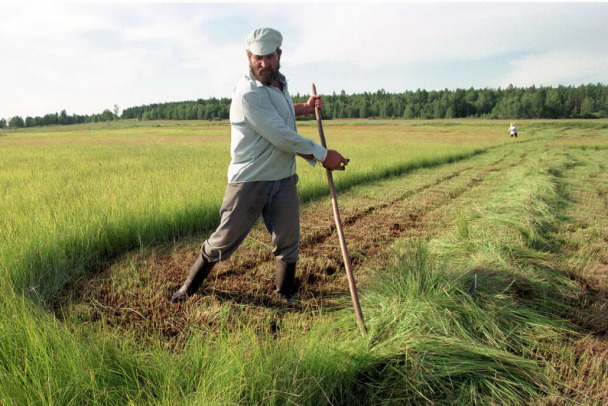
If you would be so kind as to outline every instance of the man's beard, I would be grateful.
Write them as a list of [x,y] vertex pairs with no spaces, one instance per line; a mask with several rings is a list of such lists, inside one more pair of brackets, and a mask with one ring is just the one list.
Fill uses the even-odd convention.
[[271,68],[264,68],[257,71],[255,70],[254,66],[250,64],[250,71],[254,78],[266,86],[269,86],[273,84],[275,80],[277,80],[279,76],[280,63],[277,64],[275,69]]

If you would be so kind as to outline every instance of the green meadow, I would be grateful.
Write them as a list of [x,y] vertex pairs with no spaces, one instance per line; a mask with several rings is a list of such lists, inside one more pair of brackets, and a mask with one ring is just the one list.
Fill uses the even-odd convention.
[[[334,181],[347,218],[352,218],[352,249],[368,333],[361,337],[348,304],[348,290],[338,291],[337,305],[317,306],[308,298],[300,308],[251,304],[235,298],[200,301],[173,310],[175,319],[202,313],[213,323],[184,323],[178,345],[152,329],[120,327],[107,313],[91,318],[91,300],[61,308],[59,299],[75,293],[81,281],[93,281],[110,271],[123,307],[142,315],[133,293],[152,290],[135,256],[153,259],[169,250],[195,247],[217,226],[228,166],[230,129],[226,122],[121,122],[4,131],[0,136],[0,405],[268,405],[439,404],[443,405],[600,404],[608,398],[606,361],[608,241],[608,182],[607,178],[608,120],[521,121],[517,140],[507,136],[508,123],[491,120],[325,120],[326,142],[351,160],[345,172],[334,172]],[[331,220],[325,171],[298,159],[302,208]],[[367,242],[383,238],[370,216],[376,211],[394,230],[373,256]],[[298,122],[300,134],[318,141],[315,121]],[[479,278],[475,295],[466,294],[474,274]],[[391,219],[410,215],[412,224]],[[265,296],[267,292],[251,291],[250,296]],[[154,300],[164,301],[164,290]]]

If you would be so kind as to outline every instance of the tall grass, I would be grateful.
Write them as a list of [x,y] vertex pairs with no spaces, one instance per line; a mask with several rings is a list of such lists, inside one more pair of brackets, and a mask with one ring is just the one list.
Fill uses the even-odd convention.
[[81,404],[128,404],[129,400],[152,395],[156,389],[151,385],[141,394],[143,380],[163,381],[157,376],[160,364],[153,359],[144,360],[141,355],[132,351],[121,351],[103,335],[90,336],[75,334],[41,311],[24,302],[24,296],[9,295],[0,299],[2,318],[0,325],[1,348],[0,357],[0,397],[3,405],[58,405]]
[[111,131],[106,133],[22,135],[3,140],[0,182],[4,193],[0,197],[3,209],[0,216],[3,225],[1,254],[3,268],[14,285],[35,293],[34,297],[49,299],[71,277],[118,253],[144,245],[197,231],[212,224],[217,218],[217,197],[222,194],[225,175],[225,145],[202,141],[194,148],[178,136],[170,143],[166,142],[166,132],[140,135]]
[[[505,139],[498,136],[496,125],[487,125],[472,133],[469,128],[459,128],[441,129],[421,127],[414,123],[407,122],[406,126],[394,121],[380,126],[372,122],[372,126],[367,128],[362,125],[344,125],[344,123],[332,123],[325,132],[329,148],[338,150],[351,160],[344,173],[334,173],[334,180],[338,191],[379,179],[405,174],[414,170],[448,163],[468,158],[487,149],[504,143]],[[327,194],[327,187],[324,177],[320,179],[318,171],[300,162],[299,170],[301,181],[308,186],[301,188],[302,199],[306,200]],[[303,135],[314,140],[318,139],[317,128],[305,126],[300,130]]]

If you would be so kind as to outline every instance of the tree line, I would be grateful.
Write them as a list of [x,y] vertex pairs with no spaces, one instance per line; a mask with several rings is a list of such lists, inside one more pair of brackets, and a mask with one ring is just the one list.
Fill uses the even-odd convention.
[[[425,90],[407,91],[400,93],[389,93],[383,90],[349,95],[343,91],[339,94],[324,95],[324,107],[322,113],[323,119],[354,118],[375,118],[436,119],[451,118],[528,119],[592,118],[608,118],[608,86],[599,83],[576,86],[540,87],[533,86],[524,88],[515,87],[511,85],[504,89],[465,89],[430,91]],[[13,128],[84,123],[125,119],[150,120],[222,120],[228,118],[231,99],[227,98],[212,98],[205,100],[162,103],[125,108],[119,116],[117,105],[113,112],[108,109],[101,114],[89,115],[68,115],[64,109],[61,113],[49,114],[42,117],[13,117],[8,121],[0,118],[0,128],[8,127]],[[306,101],[309,96],[297,94],[293,98],[294,102]]]
[[[79,115],[75,114],[71,115],[67,114],[66,110],[63,110],[59,113],[51,113],[43,116],[31,117],[27,116],[24,120],[21,116],[13,116],[10,120],[0,119],[0,129],[8,127],[9,128],[19,128],[58,125],[65,125],[112,121],[119,119],[117,112],[113,112],[106,108],[101,114],[85,115]],[[116,105],[114,109],[118,109]]]
[[381,118],[430,119],[457,118],[523,119],[596,118],[608,117],[608,86],[600,84],[590,84],[576,87],[571,86],[518,88],[511,86],[504,89],[466,89],[431,91],[421,90],[392,94],[381,90],[374,93],[347,95],[343,92],[338,95],[324,96],[323,116],[327,118]]

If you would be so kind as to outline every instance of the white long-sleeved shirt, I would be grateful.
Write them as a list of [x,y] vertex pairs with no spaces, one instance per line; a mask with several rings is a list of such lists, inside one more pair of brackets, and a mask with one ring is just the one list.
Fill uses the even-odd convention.
[[279,78],[283,86],[283,91],[273,86],[265,86],[248,73],[235,85],[230,111],[231,133],[231,162],[228,169],[228,182],[233,183],[256,181],[271,181],[286,178],[296,173],[296,154],[312,154],[316,160],[306,160],[313,165],[318,161],[323,161],[327,155],[327,149],[297,133],[294,106],[287,89],[287,84],[283,75]]

